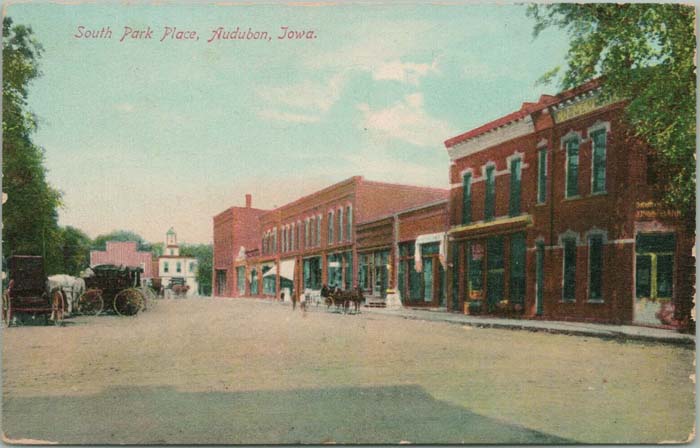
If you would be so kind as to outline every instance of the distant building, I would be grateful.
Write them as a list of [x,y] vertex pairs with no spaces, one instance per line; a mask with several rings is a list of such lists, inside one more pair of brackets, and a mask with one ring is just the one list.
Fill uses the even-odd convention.
[[[359,286],[381,301],[387,296],[387,290],[396,285],[396,280],[390,280],[390,257],[396,247],[391,232],[387,241],[382,241],[382,250],[388,246],[389,251],[381,252],[370,244],[357,245],[356,233],[358,225],[408,209],[441,201],[442,220],[438,219],[437,225],[418,223],[409,239],[415,240],[422,233],[444,232],[447,224],[446,211],[447,190],[369,181],[358,175],[325,188],[269,211],[234,207],[214,217],[215,295],[235,297],[246,296],[280,298],[283,292],[285,300],[307,289],[318,291],[323,284],[345,288]],[[431,289],[427,299],[421,296],[422,302],[441,303],[441,291]],[[232,221],[233,230],[224,226],[225,219]],[[220,281],[226,271],[226,283]],[[436,274],[440,269],[435,265]]]
[[195,257],[181,256],[176,232],[171,227],[166,234],[164,255],[158,257],[158,276],[161,280],[161,284],[166,288],[172,284],[182,284],[189,285],[188,296],[195,295],[198,290],[197,273],[198,265]]
[[141,277],[143,281],[153,278],[157,274],[153,271],[152,256],[151,251],[139,251],[137,248],[137,242],[133,241],[106,241],[106,250],[102,251],[94,250],[90,251],[90,267],[103,264],[111,264],[119,266],[126,266],[135,268],[139,267],[143,269],[143,274]]

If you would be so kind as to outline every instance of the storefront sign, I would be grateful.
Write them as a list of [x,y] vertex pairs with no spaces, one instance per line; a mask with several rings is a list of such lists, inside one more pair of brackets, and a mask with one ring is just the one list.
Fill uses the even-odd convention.
[[595,96],[584,99],[567,106],[562,107],[553,112],[553,115],[555,122],[559,123],[585,114],[599,108],[603,107],[616,101],[614,98],[610,98],[602,100],[599,95],[595,95]]
[[671,210],[666,208],[662,205],[654,201],[642,201],[636,203],[636,208],[635,219],[655,219],[659,218],[664,219],[673,219],[680,218],[680,210]]

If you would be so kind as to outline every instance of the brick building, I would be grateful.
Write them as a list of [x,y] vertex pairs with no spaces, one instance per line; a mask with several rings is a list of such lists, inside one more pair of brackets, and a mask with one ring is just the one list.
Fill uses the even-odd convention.
[[621,118],[626,103],[601,99],[598,82],[592,82],[554,96],[543,95],[537,103],[524,103],[520,110],[444,142],[451,160],[450,172],[448,305],[449,309],[463,311],[470,303],[479,302],[483,311],[544,318],[677,325],[688,318],[692,303],[694,279],[693,233],[679,221],[677,212],[662,209],[653,199],[649,185],[652,165],[645,146],[627,134]]
[[249,193],[245,195],[245,207],[233,206],[213,217],[213,276],[212,283],[214,296],[235,296],[234,283],[235,272],[233,267],[235,258],[241,250],[257,247],[259,243],[258,226],[258,219],[266,210],[252,208],[252,197]]
[[[358,258],[356,239],[356,227],[365,222],[422,204],[446,199],[447,190],[369,181],[359,176],[355,176],[274,209],[240,217],[239,227],[247,229],[248,244],[223,244],[230,233],[222,223],[225,212],[214,217],[214,249],[216,270],[225,270],[228,265],[233,274],[228,289],[215,290],[224,292],[223,296],[289,297],[306,289],[319,290],[323,284],[347,288],[357,286],[359,269],[368,270]],[[380,297],[389,285],[385,281],[385,286],[375,290]],[[233,208],[232,215],[240,212],[240,208]]]
[[144,270],[141,278],[143,282],[157,276],[157,271],[153,270],[152,252],[148,251],[139,251],[136,241],[107,241],[105,251],[93,250],[90,251],[90,267],[103,264],[111,264],[119,266],[126,266],[136,268],[140,267]]

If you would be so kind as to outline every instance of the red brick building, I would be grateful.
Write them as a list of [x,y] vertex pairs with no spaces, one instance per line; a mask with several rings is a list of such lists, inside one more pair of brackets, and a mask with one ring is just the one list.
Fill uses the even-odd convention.
[[90,250],[90,267],[102,264],[111,264],[119,266],[125,266],[137,268],[139,267],[143,269],[142,280],[150,279],[157,276],[157,270],[153,271],[153,264],[152,253],[149,251],[138,251],[137,242],[131,241],[106,241],[106,250],[102,251],[94,250]]
[[[360,266],[356,244],[356,229],[359,224],[418,205],[447,198],[447,190],[369,181],[359,176],[355,176],[303,197],[270,211],[262,211],[241,221],[240,225],[247,228],[246,238],[249,244],[227,244],[228,227],[222,223],[228,210],[214,218],[214,248],[216,269],[222,269],[228,263],[234,273],[233,281],[223,295],[233,297],[239,296],[274,297],[297,295],[305,289],[319,290],[323,284],[348,288],[357,285]],[[234,209],[233,216],[240,209]],[[245,250],[235,249],[244,246]]]
[[252,207],[252,196],[247,193],[245,207],[231,207],[213,217],[213,235],[214,239],[213,250],[213,294],[219,296],[235,296],[235,279],[234,262],[239,253],[257,247],[259,243],[258,226],[258,218],[267,211]]
[[537,103],[524,103],[518,111],[445,141],[451,161],[450,171],[448,307],[461,312],[467,307],[484,312],[547,318],[647,324],[678,324],[688,318],[692,303],[694,278],[693,233],[678,220],[678,213],[661,208],[651,197],[647,149],[627,133],[621,119],[625,103],[621,101],[602,101],[596,81],[554,96],[543,95]]

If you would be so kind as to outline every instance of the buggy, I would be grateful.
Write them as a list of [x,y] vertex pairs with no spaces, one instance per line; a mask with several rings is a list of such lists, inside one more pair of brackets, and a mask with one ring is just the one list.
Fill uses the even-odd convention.
[[91,268],[93,274],[84,278],[86,290],[78,300],[78,311],[83,314],[98,315],[105,309],[114,311],[118,316],[131,316],[136,314],[145,307],[145,295],[139,290],[140,284],[140,274],[144,271],[140,268],[136,268],[106,264],[95,266]]
[[58,287],[49,290],[44,268],[43,258],[39,256],[15,255],[8,258],[9,281],[2,297],[2,318],[5,325],[20,324],[24,322],[24,317],[29,316],[33,319],[41,316],[47,325],[50,321],[59,326],[63,321],[66,304],[66,296],[62,289]]

